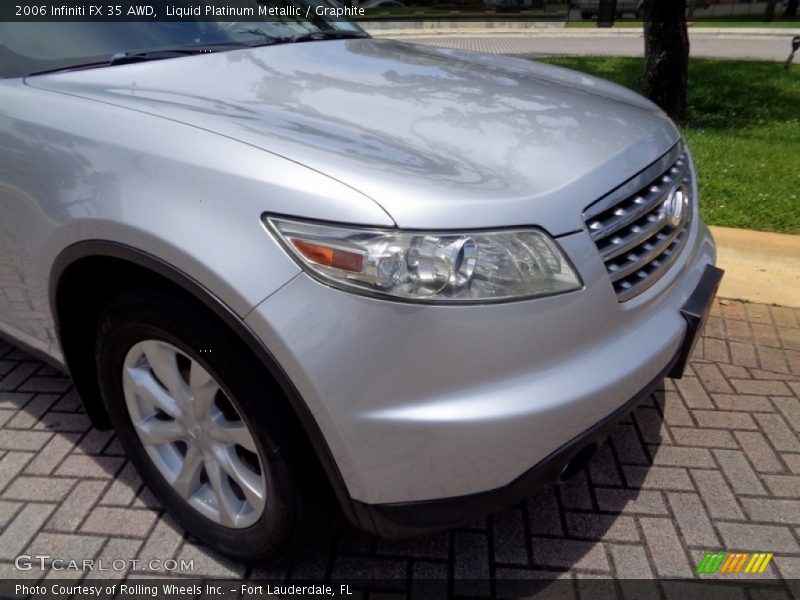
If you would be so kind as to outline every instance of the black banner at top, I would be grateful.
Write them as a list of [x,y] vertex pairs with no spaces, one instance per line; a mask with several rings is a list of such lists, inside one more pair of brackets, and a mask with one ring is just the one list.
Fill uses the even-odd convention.
[[288,0],[53,0],[3,0],[0,4],[0,22],[55,22],[86,21],[109,22],[137,22],[158,21],[162,22],[199,21],[229,21],[301,19],[324,18],[328,19],[364,17],[365,13],[363,8],[336,5],[325,2],[294,2]]

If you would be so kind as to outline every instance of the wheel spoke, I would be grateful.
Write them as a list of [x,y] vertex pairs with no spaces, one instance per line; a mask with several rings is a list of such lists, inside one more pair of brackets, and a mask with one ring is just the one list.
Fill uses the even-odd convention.
[[130,389],[133,394],[137,396],[151,407],[159,409],[172,418],[176,418],[180,416],[182,412],[180,407],[173,397],[159,385],[147,369],[139,367],[128,367],[123,372],[123,384]]
[[208,431],[214,440],[224,443],[238,445],[253,453],[257,454],[257,449],[255,441],[245,424],[241,422],[231,422],[220,419],[216,421],[216,426]]
[[201,420],[210,418],[214,400],[219,389],[218,385],[211,376],[199,363],[192,361],[190,371],[190,377],[189,386],[193,395],[192,408],[195,417]]
[[212,457],[206,457],[205,462],[205,467],[213,493],[217,501],[217,506],[221,525],[229,527],[234,527],[236,517],[239,513],[238,506],[240,502],[236,497],[219,462]]
[[260,510],[264,505],[265,499],[265,486],[263,476],[252,471],[249,467],[245,465],[237,455],[233,447],[229,447],[215,452],[217,461],[224,471],[239,485],[248,501],[256,510]]
[[177,351],[163,343],[153,341],[143,345],[143,350],[150,367],[178,405],[185,409],[188,405],[191,393],[178,368]]
[[187,451],[180,472],[172,484],[177,493],[185,500],[188,500],[200,486],[200,479],[201,469],[203,465],[203,455],[199,448],[193,444],[188,444]]
[[158,445],[183,440],[186,436],[184,427],[179,422],[172,420],[163,420],[159,419],[154,415],[152,415],[135,424],[135,427],[143,444],[148,445]]

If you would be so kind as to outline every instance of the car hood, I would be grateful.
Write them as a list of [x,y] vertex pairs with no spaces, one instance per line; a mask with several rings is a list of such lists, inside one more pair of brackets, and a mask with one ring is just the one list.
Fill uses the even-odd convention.
[[[261,148],[321,172],[362,192],[385,209],[401,228],[475,228],[537,224],[556,234],[582,229],[581,210],[665,153],[680,139],[672,122],[650,102],[619,86],[567,70],[518,59],[426,47],[368,38],[288,44],[27,78],[28,85],[113,104],[184,123]],[[209,137],[209,153],[214,151],[213,136]]]

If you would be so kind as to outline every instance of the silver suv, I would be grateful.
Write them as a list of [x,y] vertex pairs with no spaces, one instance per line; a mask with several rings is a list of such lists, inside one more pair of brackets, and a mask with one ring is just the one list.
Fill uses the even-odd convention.
[[113,429],[154,494],[194,536],[241,561],[266,561],[294,556],[340,510],[355,526],[391,539],[448,526],[488,513],[581,470],[613,425],[666,376],[680,376],[719,282],[714,243],[698,214],[697,186],[691,156],[676,127],[655,105],[622,87],[572,71],[518,59],[372,39],[352,23],[318,17],[308,21],[0,24],[0,330],[21,346],[67,368],[95,426]]

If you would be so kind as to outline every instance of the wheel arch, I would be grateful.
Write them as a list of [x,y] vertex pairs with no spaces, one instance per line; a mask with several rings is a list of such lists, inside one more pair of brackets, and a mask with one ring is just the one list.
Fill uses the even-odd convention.
[[91,240],[73,244],[61,252],[53,263],[49,279],[49,299],[57,335],[66,365],[92,424],[99,429],[111,429],[111,423],[102,401],[94,359],[94,335],[86,335],[86,331],[95,331],[103,306],[115,295],[127,288],[149,286],[165,289],[184,296],[190,301],[199,303],[223,323],[240,339],[267,370],[274,382],[284,393],[298,426],[305,436],[329,482],[346,517],[356,526],[369,531],[374,529],[371,516],[353,503],[331,452],[315,419],[290,379],[263,343],[249,328],[242,319],[211,291],[191,277],[155,256],[133,247],[111,241]]

